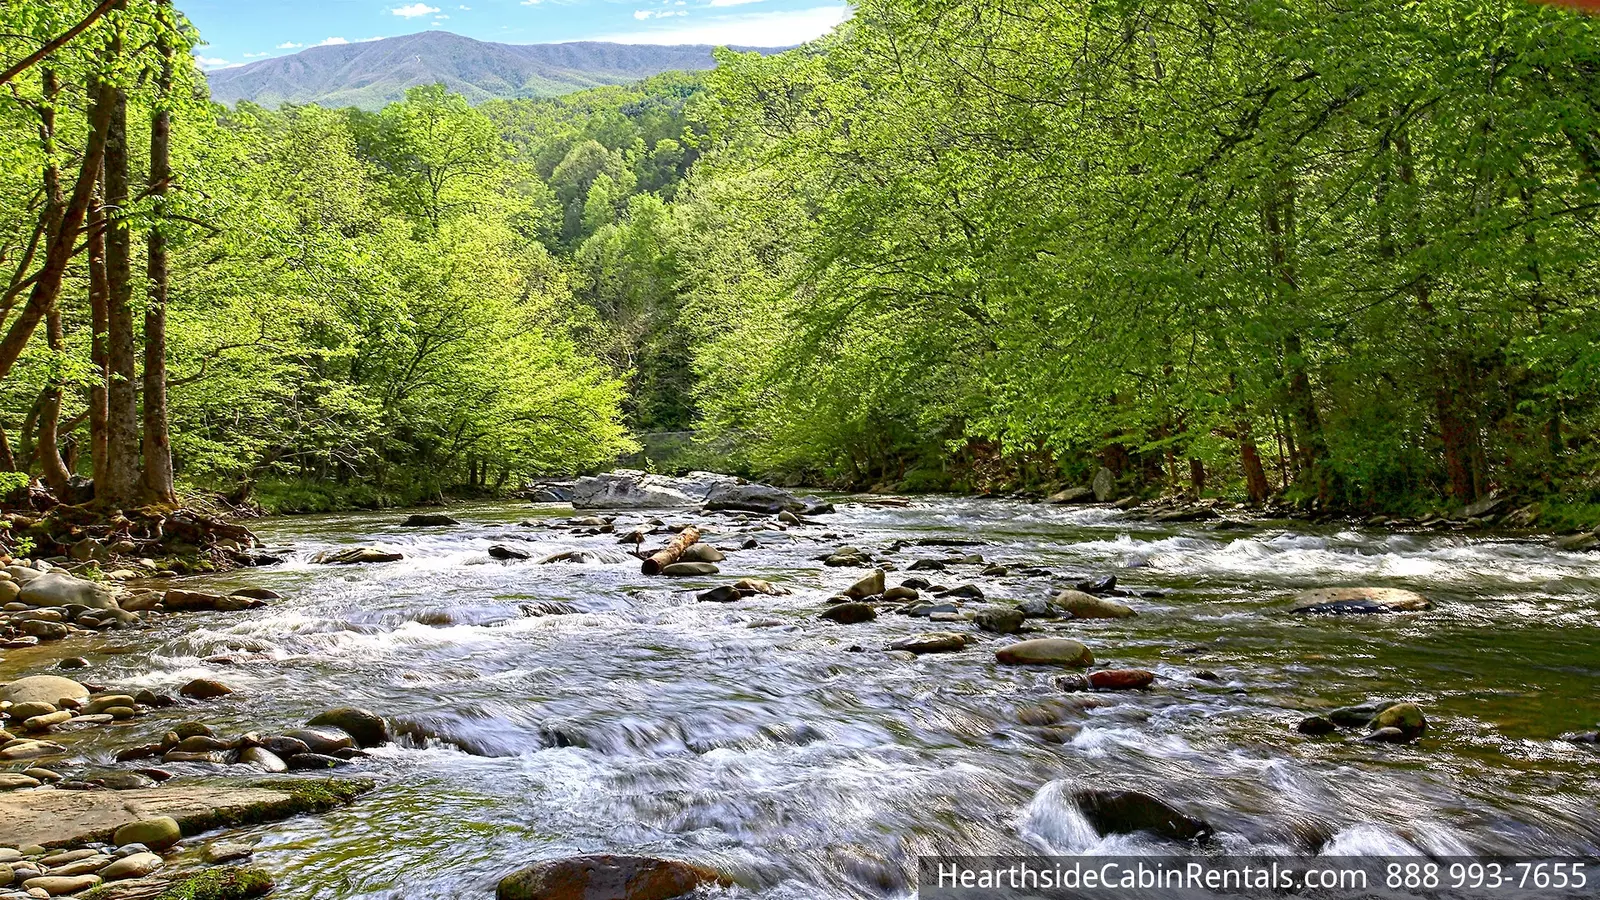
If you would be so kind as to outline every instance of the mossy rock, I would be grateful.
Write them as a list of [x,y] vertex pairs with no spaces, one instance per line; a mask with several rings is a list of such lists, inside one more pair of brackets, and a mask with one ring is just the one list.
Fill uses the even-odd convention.
[[267,895],[274,889],[275,883],[270,874],[259,868],[229,866],[206,870],[184,878],[176,882],[159,896],[157,900],[245,900]]

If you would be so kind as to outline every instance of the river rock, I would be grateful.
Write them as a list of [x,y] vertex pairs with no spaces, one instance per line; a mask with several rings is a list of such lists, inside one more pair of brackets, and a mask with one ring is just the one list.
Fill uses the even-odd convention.
[[281,757],[264,747],[252,747],[244,747],[239,753],[238,762],[243,765],[251,765],[273,774],[282,773],[288,770],[287,765]]
[[45,731],[57,725],[65,724],[73,719],[73,712],[66,710],[60,710],[56,712],[35,716],[24,721],[21,726],[25,731],[34,732]]
[[69,876],[46,875],[28,879],[21,884],[26,891],[41,890],[49,896],[61,896],[78,893],[101,884],[102,880],[100,876],[92,874]]
[[1116,486],[1115,475],[1109,468],[1102,466],[1095,473],[1091,482],[1091,488],[1097,501],[1104,503],[1115,499],[1116,493]]
[[697,596],[697,601],[722,603],[733,602],[742,598],[742,592],[734,585],[721,585]]
[[40,573],[23,583],[17,597],[17,601],[32,607],[63,607],[74,604],[94,609],[116,609],[117,605],[114,592],[97,583],[59,572]]
[[1071,504],[1088,502],[1095,499],[1095,493],[1092,487],[1084,486],[1065,488],[1048,497],[1047,502],[1054,504]]
[[226,602],[224,597],[217,594],[177,589],[169,589],[163,594],[162,603],[168,610],[180,611],[191,610],[215,610]]
[[832,606],[820,614],[820,618],[842,624],[856,624],[875,620],[877,616],[876,610],[870,604],[859,602],[847,602]]
[[1572,552],[1593,550],[1600,547],[1600,534],[1586,532],[1582,533],[1561,536],[1554,539],[1553,544],[1556,549]]
[[578,478],[573,486],[570,501],[575,509],[647,509],[687,507],[695,504],[697,500],[671,479],[660,476],[624,471]]
[[342,707],[325,711],[307,722],[308,727],[326,726],[342,730],[354,739],[356,747],[364,749],[391,743],[393,739],[389,726],[381,716],[363,709],[348,707]]
[[140,878],[150,874],[164,865],[163,857],[151,852],[140,852],[125,856],[112,862],[98,873],[106,882],[132,878]]
[[0,761],[8,761],[32,759],[64,753],[66,748],[59,744],[48,741],[27,739],[10,741],[0,750]]
[[783,511],[800,512],[806,508],[806,504],[790,492],[769,485],[754,483],[725,482],[712,487],[706,496],[705,506],[709,510],[729,510],[753,512],[775,515]]
[[741,579],[733,585],[741,594],[759,594],[775,596],[786,595],[790,593],[787,589],[767,581],[756,579]]
[[1186,814],[1169,803],[1152,795],[1137,791],[1096,789],[1083,789],[1072,794],[1072,800],[1100,834],[1131,834],[1145,831],[1180,841],[1207,840],[1214,830],[1204,821]]
[[245,587],[230,591],[230,596],[243,597],[265,601],[269,601],[282,599],[282,595],[270,589],[259,587]]
[[31,702],[42,702],[58,708],[63,700],[86,701],[90,698],[90,691],[82,684],[70,679],[53,675],[37,675],[19,679],[0,687],[0,701],[10,701],[13,705]]
[[920,655],[925,654],[961,651],[966,646],[967,640],[964,635],[954,632],[927,632],[896,641],[890,644],[889,650],[904,651]]
[[1359,727],[1367,724],[1380,712],[1389,706],[1394,705],[1394,701],[1379,701],[1337,708],[1326,713],[1326,717],[1335,724],[1344,727]]
[[402,522],[402,527],[414,528],[419,527],[440,527],[461,525],[459,521],[446,514],[438,513],[423,513],[411,515]]
[[1319,615],[1379,614],[1430,609],[1431,604],[1424,596],[1412,591],[1393,588],[1356,587],[1352,588],[1322,588],[1305,591],[1295,595],[1289,609],[1291,613]]
[[979,612],[974,619],[975,624],[984,631],[1000,634],[1010,634],[1015,633],[1021,629],[1025,618],[1022,610],[1012,607],[992,607]]
[[394,562],[403,559],[403,553],[391,551],[385,551],[370,547],[360,547],[342,550],[322,552],[313,557],[313,563],[336,565],[347,565]]
[[299,754],[288,759],[287,763],[289,770],[322,770],[336,768],[347,765],[348,761],[339,757],[312,752]]
[[678,562],[665,566],[661,571],[662,576],[702,576],[719,574],[720,570],[715,564],[707,562]]
[[25,774],[17,773],[0,773],[0,791],[8,791],[26,788],[38,787],[42,784],[40,780]]
[[194,679],[182,686],[179,690],[180,695],[188,698],[200,700],[214,699],[234,693],[234,689],[218,681],[210,679]]
[[1402,744],[1410,742],[1412,738],[1399,728],[1395,727],[1380,728],[1360,737],[1359,741],[1379,743]]
[[[355,740],[351,735],[339,730],[320,727],[308,727],[291,731],[283,736],[302,742],[310,753],[332,756],[342,750],[355,749]],[[268,741],[265,745],[277,752],[283,752]],[[292,755],[302,755],[303,751]]]
[[1136,612],[1126,605],[1111,599],[1100,597],[1078,590],[1068,589],[1060,592],[1051,601],[1056,607],[1072,614],[1074,618],[1090,619],[1097,618],[1125,618],[1135,616]]
[[130,844],[141,844],[151,850],[163,850],[176,844],[182,839],[182,832],[177,820],[168,816],[161,816],[133,822],[116,829],[112,842],[119,847]]
[[727,558],[722,552],[712,545],[703,543],[695,543],[688,547],[679,558],[680,562],[714,563],[723,561]]
[[876,569],[870,574],[858,580],[843,592],[844,596],[857,600],[880,595],[885,592],[885,572],[881,569]]
[[1115,590],[1118,578],[1114,575],[1107,575],[1101,577],[1080,582],[1074,586],[1077,591],[1097,596],[1103,596]]
[[113,861],[112,857],[106,854],[89,851],[89,855],[69,862],[51,864],[47,863],[51,876],[64,877],[73,877],[96,873]]
[[509,548],[503,545],[493,545],[487,549],[488,555],[494,559],[504,561],[518,561],[530,559],[532,555],[526,552]]
[[541,862],[503,877],[497,885],[496,900],[672,900],[689,895],[706,886],[731,884],[731,879],[711,869],[673,860],[636,856],[597,854]]
[[1048,665],[1086,667],[1094,663],[1093,654],[1087,646],[1075,640],[1060,638],[1039,638],[1011,644],[996,651],[996,658],[999,663],[1019,665]]
[[1413,740],[1427,732],[1427,722],[1421,708],[1413,703],[1403,702],[1387,706],[1375,715],[1368,726],[1375,730],[1394,728],[1402,732],[1408,740]]
[[890,588],[883,592],[883,599],[887,601],[904,603],[913,602],[919,599],[919,591],[904,585]]
[[26,720],[39,716],[46,715],[56,712],[57,708],[54,704],[41,701],[29,701],[15,704],[5,712],[12,718],[18,720]]
[[1296,729],[1299,733],[1311,736],[1323,736],[1335,732],[1338,726],[1328,718],[1316,714],[1303,719],[1297,724]]
[[1137,690],[1147,688],[1157,679],[1155,673],[1146,670],[1132,669],[1111,669],[1092,672],[1087,676],[1091,689],[1108,691]]

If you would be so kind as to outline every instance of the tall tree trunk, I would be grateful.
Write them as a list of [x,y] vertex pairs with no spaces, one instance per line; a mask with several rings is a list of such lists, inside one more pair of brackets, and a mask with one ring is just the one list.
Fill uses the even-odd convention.
[[87,242],[91,320],[91,359],[95,373],[88,392],[92,477],[97,495],[107,480],[107,385],[108,381],[107,352],[107,284],[104,209],[97,203]]
[[[168,415],[166,353],[166,308],[169,291],[169,271],[165,238],[158,221],[150,229],[147,252],[148,301],[144,323],[143,422],[144,498],[148,503],[166,505],[176,504]],[[149,176],[149,193],[155,200],[158,212],[162,211],[171,178],[170,155],[171,115],[165,105],[170,99],[173,71],[173,50],[170,35],[163,31],[160,41],[162,64],[158,79],[159,96],[151,124]],[[171,0],[159,0],[164,13],[170,10]]]
[[96,491],[96,501],[113,508],[127,507],[138,501],[141,486],[135,333],[132,301],[131,236],[126,217],[129,200],[129,170],[127,148],[127,98],[119,88],[113,98],[114,109],[106,144],[105,177],[105,202],[109,215],[106,234],[107,309],[107,402],[106,483]]
[[[1294,467],[1298,476],[1311,475],[1320,500],[1327,501],[1331,490],[1322,465],[1327,455],[1326,443],[1307,367],[1303,344],[1299,331],[1291,331],[1283,338],[1284,366],[1291,431],[1299,456]],[[1296,238],[1295,205],[1296,186],[1292,174],[1284,174],[1265,187],[1262,208],[1262,221],[1272,265],[1282,292],[1292,309],[1299,288],[1294,246]]]
[[[36,451],[43,479],[59,496],[69,487],[70,473],[60,455],[58,429],[65,376],[59,364],[44,387]],[[59,92],[59,86],[53,68],[46,67],[41,70],[42,98],[39,110],[41,147],[47,160],[43,175],[45,196],[45,233],[59,230],[65,206],[58,167],[54,164],[55,146],[55,101]],[[64,354],[64,337],[58,298],[52,300],[46,312],[47,343],[52,354]]]

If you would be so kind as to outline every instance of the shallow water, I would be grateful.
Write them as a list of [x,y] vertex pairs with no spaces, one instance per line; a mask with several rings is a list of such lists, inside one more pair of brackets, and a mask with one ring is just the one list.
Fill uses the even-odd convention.
[[[75,739],[74,752],[94,763],[196,715],[230,733],[297,725],[324,708],[355,704],[413,724],[435,738],[384,749],[358,767],[381,787],[348,809],[251,830],[259,863],[277,874],[282,898],[488,898],[498,877],[534,859],[585,852],[641,852],[698,861],[734,873],[747,896],[769,898],[911,897],[919,854],[1140,853],[1180,850],[1151,837],[1099,836],[1061,797],[1078,783],[1124,784],[1162,795],[1214,824],[1221,847],[1242,852],[1600,854],[1600,753],[1553,739],[1600,722],[1600,554],[1571,554],[1521,540],[1266,524],[1236,532],[1203,525],[1156,526],[1116,511],[939,498],[896,509],[844,504],[821,525],[779,530],[681,511],[662,518],[720,529],[705,539],[729,547],[753,533],[761,548],[731,553],[712,579],[646,578],[610,534],[584,538],[551,526],[571,510],[499,504],[451,510],[464,527],[403,530],[396,512],[269,520],[257,529],[268,545],[293,548],[285,565],[189,582],[194,588],[262,585],[287,595],[264,610],[169,616],[159,630],[74,639],[4,660],[5,678],[81,653],[104,684],[172,691],[192,677],[216,677],[239,690],[230,698]],[[897,637],[949,627],[887,613],[874,623],[838,627],[815,619],[825,599],[864,573],[824,567],[813,558],[845,543],[878,553],[894,540],[934,537],[981,541],[971,548],[910,547],[890,557],[902,571],[914,559],[980,552],[988,562],[1046,567],[1050,576],[983,578],[980,564],[921,574],[950,586],[974,582],[991,598],[1029,600],[1093,575],[1117,574],[1139,618],[1036,625],[1087,642],[1103,664],[1152,668],[1161,681],[1148,693],[1093,696],[1102,706],[1065,711],[1062,722],[1082,727],[1067,745],[1046,744],[1018,713],[1061,696],[1045,671],[996,667],[991,650],[1012,638],[985,635],[965,652],[899,662],[880,649]],[[1428,736],[1405,748],[1301,737],[1292,726],[1307,713],[1375,698],[1412,698],[1429,712]],[[1291,618],[1280,611],[1294,589],[1344,584],[1416,588],[1435,600],[1431,612],[1381,617]],[[313,566],[310,556],[335,545],[375,545],[405,552],[400,563],[354,567]],[[695,602],[696,592],[741,577],[769,578],[794,590],[726,605]],[[484,551],[499,542],[542,556],[580,547],[600,554],[592,563],[492,562]],[[571,603],[577,614],[530,617],[518,607],[537,600]],[[647,516],[623,514],[619,533]]]

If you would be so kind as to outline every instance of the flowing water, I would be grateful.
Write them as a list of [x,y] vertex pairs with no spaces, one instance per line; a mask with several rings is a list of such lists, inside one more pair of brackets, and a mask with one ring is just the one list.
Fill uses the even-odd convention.
[[[671,856],[725,869],[758,898],[910,897],[919,854],[1144,853],[1175,849],[1150,836],[1099,836],[1063,797],[1077,784],[1128,785],[1159,795],[1210,821],[1222,848],[1242,852],[1600,854],[1600,752],[1554,739],[1600,720],[1600,554],[1566,554],[1534,541],[1261,523],[1236,531],[1205,525],[1156,526],[1120,511],[939,498],[893,509],[845,503],[823,523],[786,530],[679,511],[662,518],[717,528],[705,540],[729,547],[754,534],[760,549],[730,552],[719,577],[647,578],[611,535],[583,536],[555,527],[571,510],[496,504],[453,510],[463,527],[403,530],[395,513],[268,520],[258,528],[267,545],[292,548],[286,564],[185,585],[189,587],[268,586],[286,595],[263,610],[168,616],[156,631],[110,633],[6,658],[6,678],[62,655],[88,655],[96,681],[170,691],[192,677],[220,678],[239,692],[201,708],[165,712],[73,746],[92,762],[198,714],[227,733],[294,726],[329,706],[365,706],[431,736],[380,750],[359,765],[380,787],[351,807],[249,831],[284,898],[488,898],[498,877],[535,859],[606,850]],[[1062,696],[1046,671],[995,666],[993,648],[1015,638],[984,635],[964,652],[898,660],[881,649],[893,639],[946,626],[885,612],[876,622],[838,627],[815,618],[827,598],[864,573],[814,560],[843,543],[880,553],[895,539],[969,539],[988,562],[1048,568],[1049,576],[983,577],[981,564],[924,574],[950,586],[974,582],[992,599],[1030,600],[1090,576],[1118,574],[1137,619],[1036,623],[1037,629],[1086,641],[1102,663],[1153,669],[1161,679],[1151,692],[1102,695],[1061,715],[1077,731],[1066,744],[1045,743],[1030,711]],[[1305,714],[1373,698],[1412,698],[1427,710],[1432,727],[1419,743],[1400,747],[1297,735],[1293,726]],[[1425,591],[1436,606],[1417,614],[1310,618],[1283,614],[1286,595],[1304,587],[1381,584]],[[769,578],[794,592],[724,604],[695,602],[696,592],[741,577]],[[357,544],[402,550],[402,562],[345,568],[311,564],[316,551]],[[492,562],[485,549],[499,542],[534,554],[534,562]],[[538,558],[573,548],[596,552],[592,562],[537,564]],[[898,567],[951,550],[914,545],[889,557]],[[527,616],[520,607],[543,600],[569,604],[573,614]],[[619,534],[649,514],[622,514]]]

